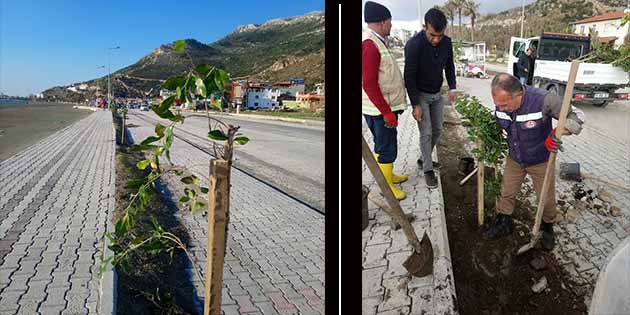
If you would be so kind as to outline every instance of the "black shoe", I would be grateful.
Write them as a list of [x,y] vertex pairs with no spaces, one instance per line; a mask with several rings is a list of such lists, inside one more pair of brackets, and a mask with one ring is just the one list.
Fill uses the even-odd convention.
[[494,222],[492,226],[484,233],[484,237],[489,240],[494,240],[510,235],[513,231],[513,221],[512,216],[499,213],[496,217]]
[[549,251],[553,250],[555,243],[555,238],[553,228],[553,223],[546,223],[544,221],[541,225],[542,235],[542,244],[544,249],[548,251]]
[[[433,168],[436,169],[440,169],[440,163],[438,162],[432,161],[433,165]],[[423,162],[422,158],[419,158],[417,161],[417,162],[421,168],[423,166]]]
[[438,185],[438,181],[435,175],[434,171],[430,171],[425,173],[424,174],[426,185],[427,187],[431,189],[436,188]]

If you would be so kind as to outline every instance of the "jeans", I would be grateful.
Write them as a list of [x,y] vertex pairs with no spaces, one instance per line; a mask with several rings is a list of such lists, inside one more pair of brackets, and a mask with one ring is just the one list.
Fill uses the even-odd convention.
[[528,77],[519,77],[519,81],[524,85],[526,85],[528,80]]
[[444,97],[439,93],[432,94],[428,93],[420,92],[420,104],[422,111],[421,120],[417,123],[420,135],[420,147],[422,156],[424,160],[423,166],[423,170],[425,173],[433,170],[432,155],[433,150],[439,139],[443,125],[443,119]]
[[[374,153],[379,154],[378,163],[385,164],[393,163],[397,157],[397,128],[389,128],[385,126],[385,121],[382,115],[376,116],[364,115],[366,123],[372,134],[374,142]],[[397,118],[402,111],[393,112]]]

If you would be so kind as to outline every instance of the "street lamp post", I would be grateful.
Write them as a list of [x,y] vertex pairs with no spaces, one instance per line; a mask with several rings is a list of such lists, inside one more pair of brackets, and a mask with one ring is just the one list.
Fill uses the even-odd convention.
[[108,92],[107,94],[108,106],[111,106],[111,84],[110,77],[111,73],[110,62],[110,54],[111,50],[118,49],[120,49],[120,46],[115,46],[117,47],[112,47],[108,48]]
[[[100,93],[100,89],[99,85],[98,80],[96,81],[97,87],[96,96],[98,96],[99,91]],[[97,67],[97,69],[105,69],[105,65],[100,65],[102,66]]]
[[523,38],[524,22],[524,0],[521,0],[522,8],[521,25],[520,37]]

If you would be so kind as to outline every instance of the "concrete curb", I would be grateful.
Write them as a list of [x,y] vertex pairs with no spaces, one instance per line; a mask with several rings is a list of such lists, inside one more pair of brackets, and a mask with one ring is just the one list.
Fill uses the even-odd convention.
[[86,106],[75,106],[72,108],[79,109],[84,109],[88,110],[97,111],[99,110],[99,108]]
[[[117,274],[115,269],[111,268],[109,263],[108,267],[104,273],[100,283],[100,299],[99,314],[116,314],[117,284]],[[114,147],[114,156],[111,165],[112,169],[110,181],[110,188],[111,190],[108,195],[108,207],[110,211],[108,212],[106,224],[106,233],[114,233],[114,224],[112,223],[113,213],[115,209],[115,191],[116,177],[115,168],[116,164],[115,151]],[[104,236],[103,256],[102,258],[113,256],[113,252],[108,248],[109,244],[109,239]],[[112,123],[112,134],[114,140],[116,136],[116,131]],[[115,141],[111,144],[115,147]]]
[[[431,208],[431,217],[438,217],[439,224],[431,224],[431,228],[432,242],[439,243],[441,251],[434,249],[434,261],[433,284],[434,289],[433,308],[435,314],[457,314],[456,297],[456,293],[448,236],[442,185],[440,171],[436,172],[439,181],[437,192],[439,196],[440,209]],[[438,162],[439,161],[436,149],[433,154]]]

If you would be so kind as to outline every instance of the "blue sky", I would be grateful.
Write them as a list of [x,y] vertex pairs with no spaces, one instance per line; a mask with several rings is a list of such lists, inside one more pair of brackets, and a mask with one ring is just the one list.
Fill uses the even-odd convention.
[[314,11],[324,11],[324,0],[276,1],[253,1],[248,0],[230,1],[192,0],[186,1],[136,0],[132,1],[112,0],[107,1],[77,0],[0,0],[0,93],[25,96],[31,93],[38,93],[50,87],[88,80],[106,75],[107,71],[97,67],[107,64],[107,47],[122,47],[111,52],[111,66],[112,72],[135,62],[161,45],[179,39],[193,38],[208,44],[222,38],[241,24],[263,24],[266,20],[301,15]]

